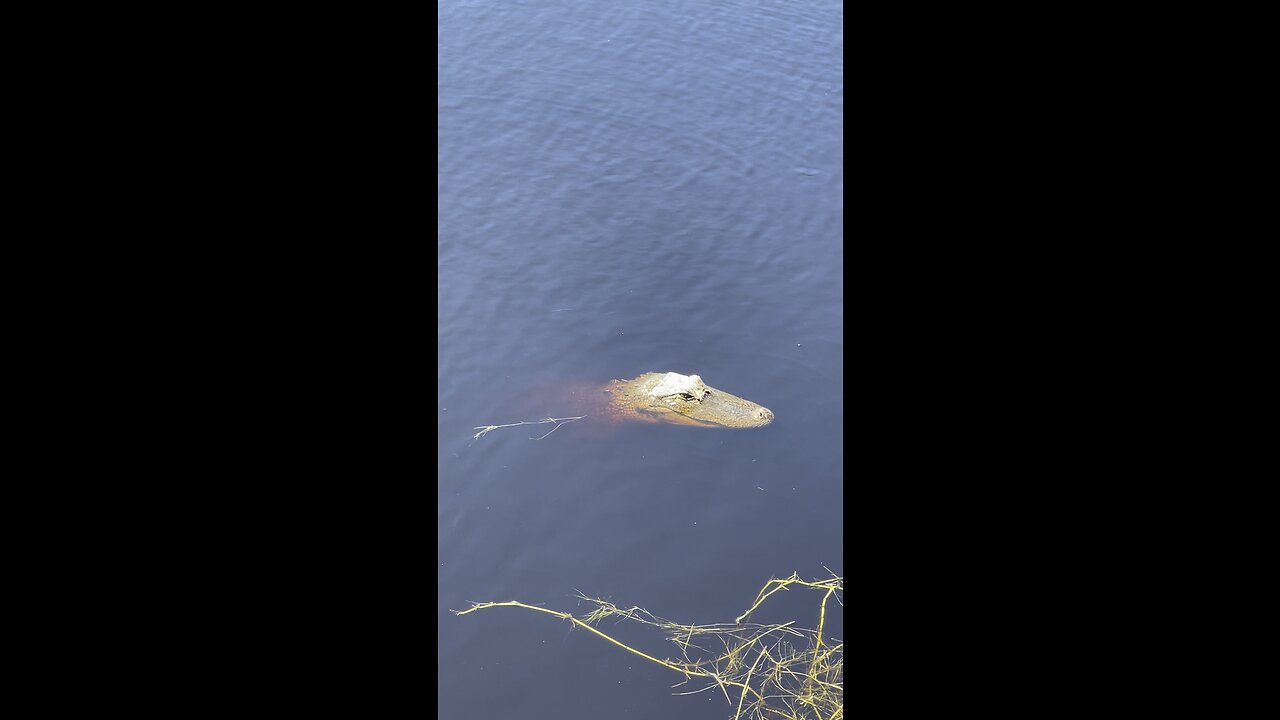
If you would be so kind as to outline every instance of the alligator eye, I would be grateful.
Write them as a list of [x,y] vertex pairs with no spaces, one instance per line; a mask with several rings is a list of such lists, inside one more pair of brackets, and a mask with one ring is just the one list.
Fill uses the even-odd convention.
[[680,397],[684,398],[686,400],[693,400],[693,397],[691,393],[683,392],[685,393],[679,393]]

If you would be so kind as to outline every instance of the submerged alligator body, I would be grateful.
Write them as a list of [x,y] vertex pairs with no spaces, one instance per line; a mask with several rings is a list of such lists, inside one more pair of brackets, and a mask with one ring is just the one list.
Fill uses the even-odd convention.
[[662,373],[649,372],[629,380],[613,380],[603,389],[608,398],[606,414],[617,420],[635,420],[644,422],[667,423],[705,427],[742,428],[762,427],[771,423],[774,417],[770,410],[755,403],[706,385],[698,375],[682,375],[674,372]]

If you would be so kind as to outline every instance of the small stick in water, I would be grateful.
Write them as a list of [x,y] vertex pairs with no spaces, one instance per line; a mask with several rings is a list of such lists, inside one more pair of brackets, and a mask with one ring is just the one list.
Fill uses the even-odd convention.
[[562,418],[552,418],[549,414],[548,417],[539,421],[524,421],[508,424],[480,426],[472,428],[480,431],[473,436],[473,439],[478,439],[485,434],[491,431],[499,428],[548,423],[556,423],[555,427],[544,435],[536,438],[528,438],[532,440],[539,440],[546,437],[559,428],[562,424],[582,419],[587,416],[582,416]]

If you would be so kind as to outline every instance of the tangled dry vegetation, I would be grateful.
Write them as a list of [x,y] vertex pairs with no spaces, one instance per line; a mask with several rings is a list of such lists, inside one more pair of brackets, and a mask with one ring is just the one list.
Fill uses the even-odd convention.
[[[465,611],[452,611],[458,616],[493,607],[517,607],[557,616],[647,660],[684,675],[685,680],[675,687],[697,682],[703,687],[676,694],[687,695],[719,689],[734,711],[734,720],[810,719],[837,720],[843,717],[843,642],[823,639],[829,601],[833,599],[842,607],[843,582],[841,577],[806,582],[793,573],[789,578],[770,580],[760,591],[751,607],[730,623],[686,625],[661,618],[639,607],[621,609],[611,602],[578,595],[595,608],[582,617],[515,601],[476,603]],[[773,594],[796,586],[823,592],[815,629],[797,627],[795,621],[779,624],[760,624],[749,622],[749,617]],[[679,650],[679,659],[654,657],[622,642],[594,627],[607,617],[659,628]]]

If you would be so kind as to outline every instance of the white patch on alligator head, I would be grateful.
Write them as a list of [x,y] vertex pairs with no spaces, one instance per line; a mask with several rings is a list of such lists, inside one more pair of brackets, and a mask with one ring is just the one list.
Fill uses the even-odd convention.
[[703,398],[706,390],[706,386],[698,375],[683,375],[669,371],[648,393],[652,398],[659,398],[679,394],[687,394],[699,400]]

